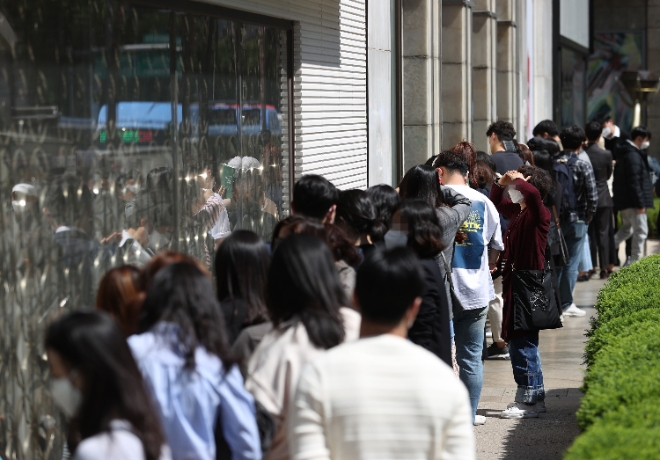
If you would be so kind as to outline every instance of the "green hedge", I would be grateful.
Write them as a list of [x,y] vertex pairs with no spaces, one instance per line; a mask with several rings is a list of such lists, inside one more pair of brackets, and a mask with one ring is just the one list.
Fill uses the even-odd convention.
[[577,415],[579,424],[584,431],[566,453],[566,460],[601,459],[626,459],[633,458],[637,460],[660,458],[660,411],[656,406],[656,401],[660,400],[660,256],[650,256],[614,274],[599,294],[596,306],[599,318],[592,320],[585,351],[585,360],[588,366],[583,389],[585,395]]

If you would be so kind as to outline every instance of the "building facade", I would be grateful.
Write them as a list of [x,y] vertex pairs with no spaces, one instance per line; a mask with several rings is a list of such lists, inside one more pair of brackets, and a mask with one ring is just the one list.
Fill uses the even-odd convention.
[[66,423],[49,398],[47,365],[41,344],[45,323],[65,310],[94,307],[96,288],[107,269],[127,263],[143,264],[159,250],[170,249],[190,253],[212,267],[215,242],[234,229],[247,227],[268,240],[275,222],[288,214],[293,181],[305,173],[322,174],[344,190],[382,183],[395,185],[408,168],[467,138],[487,152],[485,130],[498,118],[513,122],[523,140],[537,121],[553,116],[552,0],[173,0],[0,0],[0,229],[2,236],[0,304],[0,457],[8,459],[60,459]]

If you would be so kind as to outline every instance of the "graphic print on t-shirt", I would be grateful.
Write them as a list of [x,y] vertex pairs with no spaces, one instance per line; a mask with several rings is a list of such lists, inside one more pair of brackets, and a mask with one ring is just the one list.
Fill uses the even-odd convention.
[[485,202],[473,201],[472,204],[470,214],[459,230],[467,234],[467,240],[461,244],[456,243],[455,247],[455,251],[452,263],[452,268],[475,269],[480,269],[485,247],[483,234],[484,230],[485,208]]

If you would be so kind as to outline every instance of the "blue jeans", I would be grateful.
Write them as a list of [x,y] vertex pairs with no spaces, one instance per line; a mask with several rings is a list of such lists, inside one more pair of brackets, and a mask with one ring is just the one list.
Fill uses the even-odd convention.
[[573,291],[577,281],[578,269],[578,265],[581,259],[584,247],[585,239],[584,237],[587,231],[587,226],[583,220],[570,223],[562,223],[562,229],[568,250],[569,254],[569,258],[568,263],[564,266],[559,268],[557,273],[563,310],[567,308],[573,303]]
[[454,317],[453,322],[457,356],[456,354],[457,362],[460,368],[460,378],[467,388],[471,402],[473,419],[476,414],[483,383],[483,364],[482,357],[484,338],[484,331],[488,308],[487,306],[482,308],[464,311]]
[[545,400],[545,395],[543,377],[540,356],[538,348],[539,336],[538,330],[535,332],[531,332],[520,338],[514,338],[510,340],[509,345],[510,358],[513,371],[514,379],[517,385],[517,390],[515,398],[515,402],[531,404],[536,404],[536,402]]

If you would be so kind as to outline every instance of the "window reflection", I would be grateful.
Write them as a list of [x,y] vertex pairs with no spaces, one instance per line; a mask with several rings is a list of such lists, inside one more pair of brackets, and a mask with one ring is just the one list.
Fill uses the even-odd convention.
[[286,126],[286,31],[212,17],[138,7],[126,2],[107,0],[0,0],[0,178],[1,284],[0,333],[4,339],[0,363],[0,446],[2,458],[61,459],[63,420],[50,401],[41,340],[49,316],[67,309],[93,306],[97,284],[108,269],[127,263],[142,265],[159,250],[174,249],[189,253],[210,265],[216,241],[238,228],[248,228],[269,239],[276,221],[288,213],[285,197],[288,177]]

